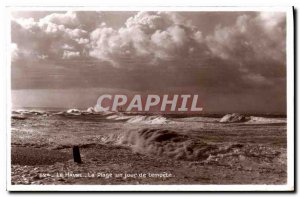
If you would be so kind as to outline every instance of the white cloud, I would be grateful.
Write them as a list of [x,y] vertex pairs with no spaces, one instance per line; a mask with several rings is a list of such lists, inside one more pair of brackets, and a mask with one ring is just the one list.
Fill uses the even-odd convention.
[[54,13],[47,16],[41,19],[41,22],[49,23],[50,22],[57,25],[62,25],[70,27],[78,26],[79,25],[79,21],[76,15],[76,12],[69,11],[66,13]]
[[74,50],[74,47],[67,44],[64,44],[62,47],[63,49],[68,50]]
[[74,15],[67,12],[62,18],[61,14],[51,14],[51,17],[46,16],[38,21],[34,21],[32,18],[26,19],[16,19],[12,20],[12,41],[18,44],[19,49],[27,54],[24,58],[27,57],[34,59],[40,59],[41,56],[46,56],[50,58],[55,59],[65,58],[64,51],[65,49],[70,50],[83,51],[85,50],[89,35],[87,31],[82,29],[76,28],[68,28],[69,25],[65,26],[68,22],[73,24],[75,19],[69,17]]
[[218,57],[225,61],[229,61],[237,69],[241,71],[240,75],[242,76],[251,83],[270,85],[273,78],[285,76],[285,57],[286,53],[285,48],[286,48],[285,41],[285,15],[281,13],[267,13],[263,12],[256,15],[257,16],[247,15],[243,15],[238,17],[235,24],[231,26],[220,26],[216,27],[214,34],[207,36],[206,41],[214,57]]
[[76,51],[71,51],[65,50],[63,53],[63,59],[69,59],[76,58],[80,56],[80,52]]
[[76,40],[78,44],[88,44],[89,43],[89,39],[85,38],[76,38],[78,39],[74,39]]
[[11,60],[14,61],[18,59],[19,57],[19,49],[17,44],[15,43],[11,43],[10,47],[11,53]]
[[58,25],[62,25],[66,27],[66,28],[75,29],[77,28],[89,31],[96,28],[98,24],[102,24],[98,22],[101,21],[102,17],[100,12],[92,11],[69,11],[65,13],[54,13],[47,16],[41,19],[40,22],[48,23],[52,23]]
[[274,13],[270,15],[269,13],[261,13],[253,18],[253,16],[243,15],[237,18],[236,22],[233,26],[217,27],[213,35],[207,36],[207,42],[210,49],[215,55],[225,59],[230,59],[243,62],[247,61],[272,59],[283,63],[285,59],[285,27],[283,23],[285,16],[280,13]]
[[249,14],[245,13],[237,17],[235,22],[231,24],[216,25],[215,30],[207,34],[202,34],[202,30],[178,12],[140,12],[129,18],[118,28],[109,26],[101,19],[101,13],[95,12],[69,12],[51,14],[37,21],[32,18],[22,19],[13,19],[12,24],[12,35],[13,47],[12,58],[51,59],[94,58],[108,62],[115,67],[127,68],[130,70],[142,67],[150,67],[154,69],[162,67],[172,67],[173,71],[182,74],[181,70],[191,65],[196,69],[203,67],[213,68],[209,71],[199,71],[199,75],[208,75],[213,82],[218,81],[221,72],[228,72],[230,76],[227,80],[234,78],[238,80],[265,84],[271,84],[269,80],[273,78],[285,76],[281,68],[285,66],[285,17],[284,13],[261,12]]
[[[105,26],[98,28],[91,33],[90,40],[91,44],[90,53],[91,56],[102,60],[111,62],[115,66],[124,66],[123,63],[124,59],[129,60],[127,61],[133,60],[136,62],[147,62],[151,64],[157,64],[161,61],[176,61],[177,59],[188,58],[189,53],[188,52],[190,47],[193,46],[195,52],[202,54],[203,50],[202,36],[200,30],[190,24],[189,20],[185,20],[175,13],[161,12],[140,12],[134,16],[131,17],[126,21],[125,26],[116,30]],[[135,66],[133,63],[129,66]]]

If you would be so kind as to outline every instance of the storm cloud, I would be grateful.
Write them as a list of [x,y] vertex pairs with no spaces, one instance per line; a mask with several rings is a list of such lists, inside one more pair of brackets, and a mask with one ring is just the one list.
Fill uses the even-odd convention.
[[[286,76],[286,18],[285,13],[277,12],[234,12],[222,13],[222,18],[218,12],[134,12],[121,14],[116,12],[68,12],[48,13],[43,16],[30,18],[28,13],[20,13],[11,20],[11,29],[12,85],[13,89],[59,89],[82,88],[108,88],[144,92],[200,92],[207,98],[211,95],[222,95],[231,94],[244,95],[249,95],[251,91],[255,94],[251,96],[259,100],[262,92],[269,91],[272,97],[279,97],[273,104],[280,105],[280,109],[284,109],[285,99],[281,96],[285,92]],[[266,98],[261,98],[261,106],[266,102]],[[28,74],[25,78],[22,73]]]

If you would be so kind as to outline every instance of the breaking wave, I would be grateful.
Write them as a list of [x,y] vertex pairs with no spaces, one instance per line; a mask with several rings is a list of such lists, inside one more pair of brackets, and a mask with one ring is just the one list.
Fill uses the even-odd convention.
[[239,160],[245,160],[245,158],[249,160],[257,160],[261,159],[268,160],[267,162],[271,162],[281,153],[273,149],[260,145],[228,144],[224,145],[207,143],[199,139],[195,139],[188,135],[173,131],[164,129],[153,129],[148,128],[137,131],[130,131],[101,137],[102,144],[103,143],[128,146],[131,147],[134,152],[155,156],[166,157],[177,160],[200,161],[206,163],[212,163],[216,162],[227,163],[233,162]]
[[27,115],[43,115],[48,113],[46,111],[38,110],[25,110],[21,109],[19,110],[14,110],[13,109],[12,114]]
[[126,122],[129,123],[136,123],[153,124],[163,124],[168,123],[168,121],[165,117],[159,116],[136,116],[132,118],[131,118]]
[[109,115],[116,113],[114,112],[98,112],[96,111],[91,107],[86,110],[81,110],[74,108],[75,109],[71,109],[64,111],[55,112],[54,114],[57,115],[74,115],[78,116],[83,115],[92,115],[94,114],[106,116]]
[[20,109],[22,110],[13,110],[12,113],[11,118],[17,120],[24,120],[30,117],[35,116],[49,116],[50,114],[48,112],[40,110],[26,110]]
[[77,109],[70,109],[66,111],[67,113],[72,114],[81,114],[81,110]]
[[249,120],[249,117],[247,117],[243,115],[237,113],[233,113],[231,114],[227,114],[221,118],[219,122],[222,123],[236,123],[245,122]]
[[[143,129],[138,131],[131,131],[115,134],[110,135],[102,138],[102,142],[107,143],[113,143],[111,144],[130,146],[134,152],[138,152],[144,154],[150,154],[162,156],[166,156],[171,158],[180,159],[192,159],[199,156],[201,154],[203,157],[203,152],[207,152],[208,149],[205,150],[201,149],[205,144],[201,142],[197,143],[193,141],[186,135],[177,133],[173,131],[160,129]],[[195,151],[195,146],[202,147]]]
[[205,117],[187,117],[185,118],[173,118],[172,120],[176,121],[177,122],[197,122],[212,123],[217,123],[219,122],[219,118]]
[[161,115],[137,115],[122,113],[118,112],[106,111],[99,112],[95,111],[93,107],[91,107],[86,110],[80,110],[75,108],[73,109],[69,109],[65,111],[55,111],[31,110],[27,110],[23,109],[19,110],[12,110],[12,119],[22,119],[27,118],[33,116],[48,116],[55,115],[70,116],[93,115],[99,115],[108,120],[119,121],[123,121],[127,123],[134,124],[165,124],[177,122],[185,123],[186,122],[193,122],[216,123],[229,123],[252,124],[286,124],[286,118],[276,118],[249,116],[245,116],[237,114],[226,114],[222,119],[210,117],[200,117],[194,116],[182,118],[167,118]]
[[166,118],[162,116],[144,116],[140,115],[132,116],[128,116],[121,114],[115,114],[110,116],[109,116],[105,119],[114,120],[122,120],[127,122],[128,123],[133,123],[150,124],[165,124],[171,122]]

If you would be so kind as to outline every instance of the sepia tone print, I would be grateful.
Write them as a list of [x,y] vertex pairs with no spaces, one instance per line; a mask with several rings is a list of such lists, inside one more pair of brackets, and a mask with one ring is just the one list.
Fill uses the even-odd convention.
[[11,83],[12,105],[11,130],[11,185],[18,185],[162,185],[255,185],[259,184],[282,185],[287,183],[286,54],[286,13],[266,11],[234,11],[230,12],[216,11],[170,11],[12,11],[11,16]]

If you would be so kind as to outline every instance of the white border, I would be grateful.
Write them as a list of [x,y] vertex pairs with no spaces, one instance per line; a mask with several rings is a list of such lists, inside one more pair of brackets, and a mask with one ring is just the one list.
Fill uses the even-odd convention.
[[295,99],[294,84],[296,82],[294,78],[294,65],[294,51],[294,24],[293,11],[292,9],[288,12],[286,12],[287,27],[287,31],[286,36],[287,34],[286,43],[286,55],[287,79],[286,77],[287,83],[287,100],[287,155],[287,160],[288,158],[287,167],[288,167],[287,174],[287,186],[292,187],[293,187],[294,190],[294,176],[295,171],[294,170],[295,165],[294,167],[295,157],[294,159],[295,152],[294,147],[295,149],[294,141],[295,143],[295,138],[294,133],[296,132],[295,130],[294,115],[295,111],[294,107],[294,97]]
[[[6,36],[6,52],[8,52],[6,60],[6,64],[5,68],[6,74],[6,85],[7,89],[6,94],[7,103],[6,112],[6,120],[7,138],[6,142],[7,152],[7,190],[12,191],[293,191],[294,189],[294,52],[293,11],[292,7],[198,7],[194,6],[190,7],[185,6],[171,7],[146,7],[142,6],[138,7],[86,7],[84,6],[72,7],[11,7],[8,6],[6,10],[6,29],[8,30]],[[148,11],[152,10],[159,11],[281,11],[286,13],[287,25],[287,97],[287,154],[288,159],[287,163],[288,169],[287,185],[11,185],[11,145],[11,124],[10,120],[11,114],[11,76],[10,47],[10,22],[9,20],[11,11],[22,11],[27,11],[34,10],[47,11],[56,10],[54,11],[65,10],[86,10],[117,11]]]
[[7,9],[11,11],[65,11],[69,10],[76,11],[190,11],[209,11],[213,12],[218,11],[226,11],[230,12],[243,11],[259,11],[282,12],[287,12],[292,11],[292,7],[260,6],[262,7],[238,7],[228,6],[218,7],[212,6],[208,7],[192,6],[129,6],[131,7],[125,6],[109,6],[111,7],[105,6],[98,7],[84,6],[71,6],[73,7],[65,6],[66,7],[58,6],[53,6],[49,7],[43,6],[31,7],[11,6],[7,6]]

